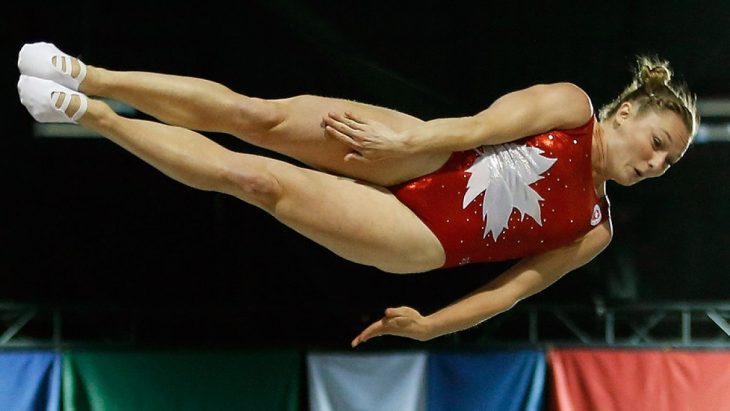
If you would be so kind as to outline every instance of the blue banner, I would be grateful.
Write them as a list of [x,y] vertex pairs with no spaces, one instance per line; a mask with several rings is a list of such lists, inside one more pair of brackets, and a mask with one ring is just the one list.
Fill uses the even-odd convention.
[[7,411],[55,411],[59,410],[61,359],[59,354],[50,352],[0,352],[0,410]]
[[518,352],[448,353],[431,353],[428,359],[428,385],[427,402],[429,411],[455,411],[462,410],[469,411],[480,410],[489,411],[493,410],[506,411],[538,411],[542,408],[545,382],[545,357],[542,351],[523,351]]

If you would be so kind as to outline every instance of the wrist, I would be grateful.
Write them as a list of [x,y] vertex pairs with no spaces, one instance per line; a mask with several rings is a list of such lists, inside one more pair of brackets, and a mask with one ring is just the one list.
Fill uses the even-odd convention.
[[438,337],[442,334],[439,330],[439,328],[431,315],[423,317],[422,323],[423,333],[423,341],[431,340],[432,339]]
[[415,137],[410,133],[405,131],[397,133],[397,141],[399,142],[399,146],[398,151],[407,154],[413,154],[418,151],[417,146],[417,141],[415,141]]

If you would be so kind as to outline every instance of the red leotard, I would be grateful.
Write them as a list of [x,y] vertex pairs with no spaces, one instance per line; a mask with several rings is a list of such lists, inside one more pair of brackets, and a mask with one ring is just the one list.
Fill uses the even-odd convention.
[[567,130],[556,130],[496,146],[484,146],[479,149],[453,153],[447,162],[436,172],[388,188],[399,200],[412,210],[434,233],[444,248],[446,256],[444,268],[470,263],[508,260],[532,255],[562,246],[574,241],[610,217],[607,197],[597,197],[592,176],[591,155],[594,118],[579,128]]

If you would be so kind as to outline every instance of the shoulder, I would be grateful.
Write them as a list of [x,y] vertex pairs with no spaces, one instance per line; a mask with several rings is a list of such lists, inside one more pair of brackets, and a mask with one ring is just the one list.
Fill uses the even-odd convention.
[[585,91],[575,84],[568,82],[558,82],[560,83],[542,84],[535,86],[542,98],[553,107],[553,116],[557,129],[570,129],[579,127],[585,125],[594,115],[593,106],[589,97]]

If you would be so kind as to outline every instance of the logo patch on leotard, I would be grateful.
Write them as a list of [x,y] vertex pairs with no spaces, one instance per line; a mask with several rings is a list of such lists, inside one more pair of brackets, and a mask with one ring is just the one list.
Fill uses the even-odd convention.
[[599,204],[595,204],[594,207],[590,223],[591,223],[591,226],[595,226],[599,224],[601,222],[602,218],[601,208],[600,208]]
[[543,150],[531,146],[507,143],[499,145],[485,146],[476,149],[478,156],[472,165],[465,171],[471,173],[464,196],[462,205],[465,209],[479,194],[484,193],[482,201],[482,216],[485,222],[483,237],[485,239],[490,231],[495,242],[503,231],[508,229],[509,218],[515,208],[521,213],[521,222],[527,214],[539,225],[543,224],[539,202],[545,200],[529,185],[544,178],[542,174],[551,168],[557,159],[543,156]]

